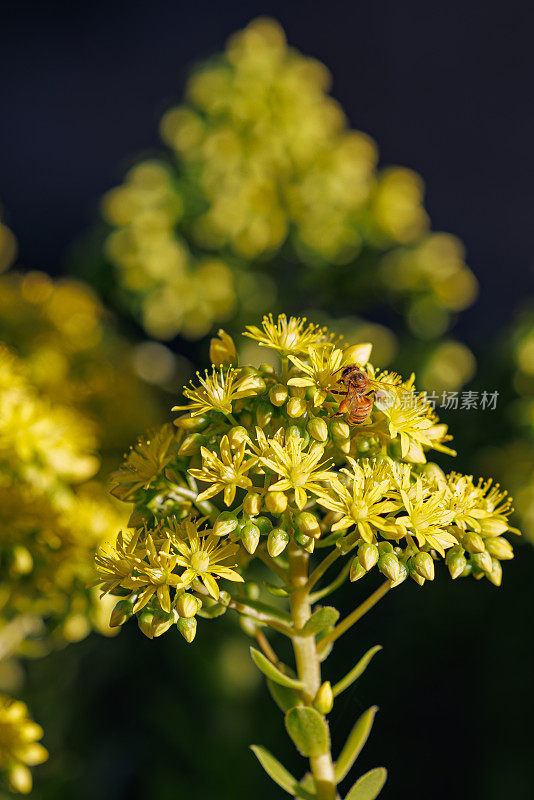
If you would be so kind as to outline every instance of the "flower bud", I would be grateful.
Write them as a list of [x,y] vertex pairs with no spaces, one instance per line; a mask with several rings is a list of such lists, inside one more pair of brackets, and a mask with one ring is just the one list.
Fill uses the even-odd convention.
[[332,437],[336,440],[347,440],[350,436],[350,429],[348,424],[339,420],[335,420],[335,421],[331,423],[331,429]]
[[223,329],[219,329],[217,337],[213,337],[210,342],[209,354],[212,364],[216,367],[228,365],[236,366],[238,360],[235,345],[231,336],[226,333]]
[[486,573],[486,577],[496,586],[500,586],[502,579],[502,568],[500,562],[496,559],[492,559],[492,568],[490,572]]
[[453,547],[447,552],[446,561],[452,580],[462,576],[467,565],[467,562],[462,547]]
[[208,440],[208,437],[199,433],[192,433],[185,438],[178,451],[178,455],[183,456],[189,456],[197,454],[200,451],[200,447],[206,444]]
[[492,568],[492,558],[489,552],[485,551],[481,553],[475,553],[470,556],[470,561],[474,569],[478,569],[486,573],[491,572]]
[[[266,383],[256,369],[251,368],[253,370],[239,381],[239,390],[244,391],[253,390],[257,394],[263,394],[266,390]],[[244,373],[246,370],[243,370]]]
[[200,600],[191,594],[186,592],[179,597],[176,603],[176,609],[180,617],[188,619],[194,617],[199,610],[202,604]]
[[361,366],[367,363],[370,357],[373,345],[370,343],[363,343],[350,346],[344,349],[343,354],[343,365],[353,364]]
[[311,536],[304,534],[297,530],[294,534],[294,539],[297,544],[309,552],[313,552],[315,541]]
[[338,450],[340,450],[344,455],[348,455],[350,452],[351,440],[347,438],[348,439],[342,440],[336,440],[335,444]]
[[253,638],[257,637],[258,627],[256,623],[252,618],[240,615],[239,616],[239,624],[244,633]]
[[394,552],[394,548],[391,542],[385,541],[383,540],[379,542],[377,546],[380,553],[380,554],[388,552],[388,553],[392,553]]
[[414,570],[413,569],[409,571],[410,576],[418,585],[423,586],[425,582],[425,579]]
[[295,437],[303,440],[303,447],[306,447],[309,442],[309,435],[307,431],[297,425],[290,425],[286,430],[286,442],[289,437]]
[[367,572],[360,562],[357,556],[351,561],[350,572],[350,581],[354,582],[358,580],[368,573]]
[[246,428],[240,425],[231,428],[228,433],[228,438],[230,446],[232,449],[236,450],[240,447],[242,443],[248,441],[249,437]]
[[132,616],[133,610],[133,604],[130,600],[124,599],[116,603],[111,613],[109,624],[110,627],[117,627],[123,624]]
[[267,549],[270,556],[274,558],[280,555],[285,549],[289,543],[290,539],[289,534],[281,528],[273,528],[269,534],[267,540]]
[[288,396],[288,392],[287,387],[281,384],[277,384],[271,388],[269,394],[269,398],[271,402],[274,406],[279,407],[283,405],[286,401]]
[[334,699],[331,685],[329,681],[324,681],[317,692],[312,704],[318,712],[324,715],[329,714],[333,707]]
[[390,552],[382,552],[378,561],[378,567],[384,576],[394,583],[396,581],[400,578],[402,573],[399,560],[395,554]]
[[325,420],[318,417],[314,417],[308,422],[307,427],[308,432],[311,437],[317,441],[322,442],[326,442],[328,439],[328,427]]
[[260,511],[262,507],[262,497],[259,493],[255,492],[249,492],[245,497],[243,504],[243,508],[246,514],[250,516],[256,516]]
[[321,530],[317,519],[313,513],[309,512],[300,512],[295,518],[295,522],[299,531],[308,536],[315,538],[319,538],[321,534]]
[[467,551],[472,554],[484,552],[485,548],[484,541],[480,535],[474,532],[467,532],[462,538],[462,544]]
[[392,588],[397,586],[401,584],[409,575],[409,571],[407,567],[403,562],[399,560],[399,576],[391,585]]
[[253,555],[260,541],[260,530],[253,522],[249,521],[245,523],[245,524],[241,532],[241,540],[246,550],[252,555]]
[[362,567],[367,571],[373,568],[377,562],[380,554],[376,545],[364,542],[358,547],[358,559]]
[[508,526],[505,520],[493,519],[489,518],[480,520],[481,528],[483,534],[488,535],[497,536],[504,533],[508,530]]
[[422,577],[430,581],[434,580],[435,575],[434,564],[433,560],[429,553],[423,552],[418,552],[412,560],[413,569]]
[[303,415],[307,409],[307,405],[305,400],[301,398],[297,397],[292,397],[288,400],[286,409],[289,417],[293,418],[297,418]]
[[266,427],[271,421],[273,417],[273,410],[272,405],[265,402],[266,401],[261,401],[256,408],[256,421],[258,426],[262,428]]
[[154,616],[153,612],[144,610],[137,615],[138,626],[141,631],[146,637],[151,639],[154,638],[153,626]]
[[209,424],[209,420],[207,416],[203,415],[192,416],[191,414],[185,414],[174,420],[174,424],[178,427],[190,433],[203,431]]
[[500,536],[490,537],[485,540],[486,550],[495,558],[501,560],[508,560],[513,558],[513,550],[511,544]]
[[192,643],[196,635],[197,625],[197,620],[193,617],[191,618],[181,618],[177,621],[176,625],[178,630],[183,637],[188,643]]
[[271,521],[268,517],[264,516],[257,516],[253,521],[255,525],[259,528],[261,535],[267,535],[271,530],[273,526]]
[[239,523],[237,516],[232,512],[228,511],[224,511],[218,515],[213,528],[213,533],[217,536],[222,536],[230,534],[237,528]]
[[269,512],[274,515],[280,515],[287,509],[288,499],[284,493],[279,491],[269,491],[265,497],[265,505]]
[[290,388],[290,393],[291,397],[297,397],[295,398],[305,399],[307,395],[308,389],[305,387],[300,387],[291,385]]

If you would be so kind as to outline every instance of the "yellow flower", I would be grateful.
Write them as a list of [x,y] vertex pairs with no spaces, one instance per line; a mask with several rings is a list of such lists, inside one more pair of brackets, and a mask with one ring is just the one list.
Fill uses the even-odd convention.
[[293,377],[288,380],[288,385],[305,388],[311,387],[315,388],[314,397],[314,407],[322,405],[329,391],[339,380],[339,370],[343,362],[343,351],[328,343],[308,346],[307,362],[291,354],[290,359],[299,370],[303,373],[305,377]]
[[492,480],[474,482],[472,476],[464,476],[454,472],[446,477],[446,486],[450,492],[451,506],[454,511],[454,522],[464,531],[469,528],[477,533],[489,536],[496,536],[509,531],[520,532],[509,525],[508,516],[512,511],[512,501],[506,491],[501,491],[498,484],[493,485]]
[[189,474],[201,481],[214,484],[197,496],[198,501],[209,499],[224,490],[224,502],[229,507],[234,501],[237,487],[246,488],[252,485],[252,481],[247,477],[246,473],[256,462],[256,458],[250,458],[244,461],[246,443],[244,440],[236,451],[232,453],[227,434],[221,438],[220,447],[221,458],[205,447],[201,447],[201,453],[203,461],[202,469],[190,469]]
[[147,438],[140,439],[130,451],[122,467],[111,475],[110,482],[111,486],[110,490],[113,495],[124,501],[131,500],[139,489],[147,489],[160,477],[164,468],[176,453],[177,445],[175,432],[171,424],[167,424]]
[[408,465],[393,465],[392,470],[392,478],[396,485],[398,498],[401,502],[403,509],[406,513],[396,517],[395,521],[403,535],[407,537],[414,536],[420,548],[427,545],[436,550],[444,557],[445,549],[458,543],[456,537],[449,532],[448,527],[454,519],[454,512],[450,507],[448,500],[446,488],[438,489],[420,476],[413,476]]
[[330,487],[318,491],[318,504],[343,516],[331,526],[331,531],[344,530],[356,524],[360,536],[367,542],[372,542],[374,538],[373,528],[391,532],[395,531],[394,520],[389,520],[381,515],[386,515],[398,509],[399,504],[388,499],[391,489],[391,480],[385,463],[365,461],[359,463],[349,458],[353,470],[343,469],[344,477],[347,481],[347,486],[337,478],[330,479]]
[[95,556],[95,565],[98,576],[102,595],[114,592],[122,583],[126,579],[131,577],[138,558],[143,556],[143,552],[140,553],[138,547],[140,531],[133,533],[120,531],[114,545],[106,543],[99,548]]
[[256,326],[248,326],[244,335],[257,341],[260,345],[277,351],[283,356],[306,353],[309,346],[317,343],[324,339],[326,329],[311,323],[306,324],[306,318],[288,317],[282,313],[275,322],[272,314],[263,317],[262,324],[263,331]]
[[134,613],[140,610],[156,595],[162,610],[167,613],[171,612],[170,586],[176,588],[183,585],[182,581],[178,575],[173,572],[178,562],[178,556],[170,553],[171,543],[169,538],[164,539],[156,548],[153,536],[148,534],[145,541],[147,561],[137,559],[135,566],[135,574],[121,581],[122,587],[139,592],[133,608]]
[[228,365],[237,365],[237,353],[234,342],[231,336],[222,329],[219,329],[217,337],[213,337],[210,342],[210,359],[213,365],[217,367]]
[[253,375],[242,375],[240,371],[231,367],[224,371],[222,365],[219,369],[213,367],[211,376],[206,369],[205,379],[197,373],[201,385],[196,387],[192,384],[192,389],[184,388],[184,396],[192,402],[186,405],[173,407],[173,411],[185,410],[190,412],[193,417],[212,411],[216,411],[228,415],[232,413],[232,404],[235,400],[256,395],[264,385],[262,380]]
[[32,788],[32,777],[28,767],[40,764],[47,760],[48,752],[38,741],[43,735],[43,729],[30,718],[27,706],[22,702],[0,694],[0,770],[7,772],[8,785],[11,791],[28,794]]
[[317,493],[320,488],[317,482],[330,480],[334,473],[322,469],[325,465],[331,463],[327,460],[320,463],[324,452],[324,446],[314,443],[307,452],[303,450],[303,439],[294,436],[290,436],[283,447],[276,439],[270,439],[267,454],[260,457],[260,462],[265,466],[281,476],[280,480],[269,486],[269,491],[285,491],[293,489],[295,494],[295,501],[299,509],[303,508],[308,500],[307,491]]
[[[199,531],[197,523],[187,519],[181,526],[173,525],[169,532],[174,535],[172,539],[173,546],[178,553],[177,564],[185,569],[180,579],[184,587],[189,585],[196,579],[200,579],[212,597],[217,600],[219,596],[219,587],[215,578],[220,578],[237,582],[243,582],[243,578],[232,568],[236,566],[235,557],[239,549],[239,545],[229,544],[221,545],[220,538],[212,533],[211,528]],[[235,562],[230,565],[224,563],[229,559]]]

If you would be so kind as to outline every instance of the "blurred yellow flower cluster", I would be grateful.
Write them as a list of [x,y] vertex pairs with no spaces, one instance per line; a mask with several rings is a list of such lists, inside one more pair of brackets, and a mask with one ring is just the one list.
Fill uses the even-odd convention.
[[18,700],[14,700],[0,693],[0,771],[5,772],[7,776],[9,789],[14,792],[29,793],[32,788],[32,777],[28,767],[37,765],[45,761],[48,757],[47,751],[39,742],[43,734],[42,728],[29,717],[28,709],[24,703]]
[[[94,624],[100,626],[99,603],[88,587],[92,576],[91,561],[94,550],[122,519],[100,484],[86,483],[99,469],[99,461],[95,453],[96,440],[91,423],[72,409],[53,403],[37,391],[30,381],[21,361],[2,344],[0,350],[0,543],[2,570],[2,582],[0,592],[0,618],[5,627],[0,630],[0,642],[4,633],[11,652],[38,652],[41,641],[52,644],[82,639]],[[24,641],[29,626],[36,635],[36,641]],[[18,641],[14,631],[18,623],[21,634]]]
[[[414,334],[430,339],[446,330],[450,314],[469,306],[476,293],[476,279],[465,265],[462,245],[451,235],[429,233],[429,221],[423,206],[423,181],[414,171],[397,167],[377,170],[377,148],[371,137],[350,129],[340,105],[328,94],[331,76],[323,64],[290,48],[278,23],[261,17],[231,37],[224,52],[197,68],[186,86],[184,102],[163,116],[161,134],[171,150],[171,159],[141,163],[129,172],[123,185],[107,193],[103,205],[105,217],[114,228],[107,239],[108,254],[146,330],[155,337],[171,338],[178,333],[193,339],[206,334],[215,322],[229,316],[237,299],[244,305],[250,298],[250,282],[241,280],[244,272],[280,279],[282,272],[312,271],[315,290],[335,282],[342,302],[361,306],[360,293],[370,285],[404,300],[408,323]],[[290,282],[277,281],[282,306],[296,301]],[[266,294],[263,309],[272,301]]]

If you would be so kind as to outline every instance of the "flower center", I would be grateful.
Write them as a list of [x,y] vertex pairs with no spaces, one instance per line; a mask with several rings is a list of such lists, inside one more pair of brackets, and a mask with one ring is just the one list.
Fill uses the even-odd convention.
[[208,569],[209,565],[209,556],[207,553],[200,551],[202,552],[193,553],[191,557],[191,566],[195,571],[200,572],[204,572]]

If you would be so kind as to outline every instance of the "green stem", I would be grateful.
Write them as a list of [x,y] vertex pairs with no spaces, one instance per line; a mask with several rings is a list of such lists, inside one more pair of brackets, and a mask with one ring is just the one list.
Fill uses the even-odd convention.
[[391,587],[391,582],[387,580],[368,598],[353,611],[329,633],[322,638],[318,646],[319,655],[325,652],[328,646],[348,630],[388,592]]
[[[289,554],[290,580],[293,591],[290,598],[291,615],[295,629],[300,631],[312,614],[308,590],[308,553],[292,545]],[[321,684],[321,669],[314,636],[301,636],[297,634],[292,638],[298,676],[304,686],[302,698],[310,706]],[[319,756],[310,757],[310,767],[315,783],[317,800],[336,800],[337,794],[334,766],[330,751]]]

